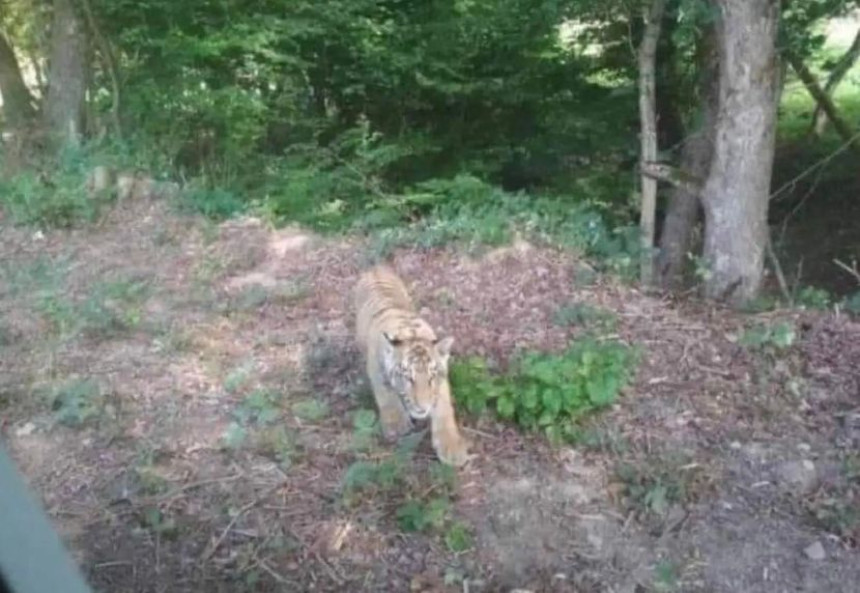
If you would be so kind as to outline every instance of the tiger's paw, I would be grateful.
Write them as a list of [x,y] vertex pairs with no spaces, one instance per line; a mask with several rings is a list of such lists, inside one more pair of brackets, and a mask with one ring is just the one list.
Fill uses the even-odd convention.
[[454,437],[456,438],[441,439],[433,444],[438,457],[443,463],[456,467],[463,467],[474,455],[469,454],[469,442],[461,436]]

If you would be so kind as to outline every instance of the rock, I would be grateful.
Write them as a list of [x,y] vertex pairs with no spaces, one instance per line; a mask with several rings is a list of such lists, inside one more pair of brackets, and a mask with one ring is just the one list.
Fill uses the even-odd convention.
[[35,431],[36,427],[33,422],[28,422],[23,425],[17,428],[15,432],[16,436],[20,437],[29,436]]
[[818,473],[814,463],[809,460],[803,460],[801,461],[790,461],[782,464],[778,471],[779,478],[782,484],[783,488],[797,494],[804,495],[810,494],[818,488],[819,480]]
[[823,561],[826,557],[826,553],[824,548],[820,541],[816,541],[804,549],[804,554],[810,559],[816,561]]

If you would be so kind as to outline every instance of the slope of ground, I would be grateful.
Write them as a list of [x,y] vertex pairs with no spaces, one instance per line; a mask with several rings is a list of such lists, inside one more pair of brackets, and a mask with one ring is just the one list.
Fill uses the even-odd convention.
[[[788,313],[746,318],[701,304],[655,298],[595,275],[574,256],[522,243],[477,257],[450,250],[400,251],[392,258],[433,325],[456,338],[455,355],[479,354],[503,362],[520,348],[560,348],[582,330],[563,315],[574,306],[602,312],[607,333],[642,349],[636,380],[613,409],[589,422],[578,446],[557,448],[487,418],[463,418],[478,457],[454,479],[440,471],[424,438],[406,469],[391,466],[392,449],[374,440],[360,411],[373,409],[351,337],[350,289],[367,261],[367,247],[361,240],[325,240],[296,229],[272,230],[252,219],[213,225],[173,214],[163,202],[124,203],[94,230],[44,233],[6,226],[0,228],[0,405],[3,439],[97,591],[121,592],[202,591],[549,591],[856,592],[860,574],[856,547],[860,522],[860,326],[838,316]],[[739,345],[747,327],[796,327],[795,344],[777,357]],[[404,505],[430,498],[449,504],[431,528],[410,531]],[[391,476],[357,477],[368,467],[393,467]]]

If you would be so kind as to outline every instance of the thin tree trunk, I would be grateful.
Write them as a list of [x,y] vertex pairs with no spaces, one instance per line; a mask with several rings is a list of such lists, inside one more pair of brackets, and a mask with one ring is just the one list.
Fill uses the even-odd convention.
[[[707,180],[713,156],[713,148],[716,124],[719,107],[719,58],[714,28],[710,28],[700,42],[700,68],[698,90],[700,105],[697,129],[690,135],[682,148],[680,168],[685,176],[692,179]],[[676,184],[670,195],[666,217],[662,229],[657,269],[660,285],[668,289],[678,289],[682,284],[686,256],[690,251],[694,228],[701,211],[701,184]]]
[[85,28],[71,0],[54,0],[50,55],[50,63],[45,111],[45,120],[46,128],[58,148],[68,145],[79,145],[82,139],[84,129],[84,119],[87,82],[87,44]]
[[789,52],[785,54],[789,62],[803,83],[807,90],[832,123],[838,133],[846,143],[852,143],[852,147],[856,150],[859,150],[851,127],[844,121],[830,98],[820,86],[814,75],[797,55]]
[[705,283],[705,296],[740,305],[757,296],[761,286],[767,234],[767,212],[775,146],[776,104],[779,83],[776,46],[779,12],[779,0],[716,0],[720,11],[717,26],[720,60],[720,104],[714,146],[714,156],[702,196],[706,220],[704,252],[708,273]]
[[[645,31],[638,51],[639,73],[639,104],[641,124],[641,163],[656,161],[657,153],[656,93],[655,78],[655,56],[667,0],[653,0],[651,7],[645,14]],[[657,181],[643,174],[641,178],[642,194],[640,224],[641,260],[640,279],[643,285],[652,285],[654,272],[653,257],[657,187]]]
[[[832,97],[836,89],[860,57],[860,28],[858,31],[850,47],[837,62],[828,79],[823,90],[828,97]],[[813,130],[816,136],[822,136],[828,122],[827,116],[819,104],[817,105],[813,115]]]
[[122,138],[122,131],[120,111],[120,86],[117,63],[111,45],[101,32],[94,14],[89,0],[79,0],[91,34],[96,43],[106,71],[110,79],[112,88],[112,95],[111,118],[115,133],[118,138]]
[[0,93],[3,99],[3,110],[6,121],[11,129],[19,129],[25,127],[35,118],[36,112],[34,99],[23,79],[17,59],[11,46],[6,37],[0,32]]

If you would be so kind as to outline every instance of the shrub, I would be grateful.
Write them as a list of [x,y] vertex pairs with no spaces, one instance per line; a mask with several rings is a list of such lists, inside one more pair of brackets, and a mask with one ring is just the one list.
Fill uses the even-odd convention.
[[453,363],[451,370],[452,389],[457,403],[474,415],[488,408],[504,419],[511,420],[526,430],[541,430],[554,442],[573,439],[578,435],[573,422],[590,412],[607,407],[615,401],[620,390],[631,379],[634,355],[630,348],[620,342],[601,342],[587,340],[573,343],[565,352],[558,354],[528,353],[518,359],[506,374],[492,374],[483,359],[473,358]]

